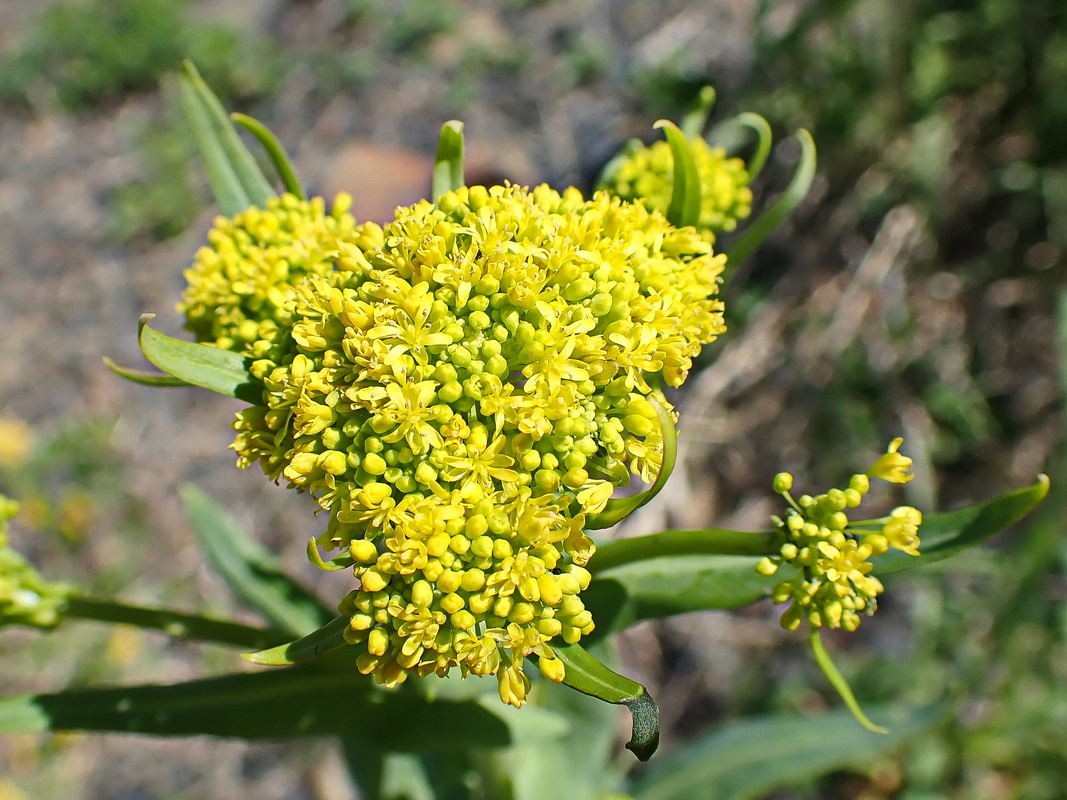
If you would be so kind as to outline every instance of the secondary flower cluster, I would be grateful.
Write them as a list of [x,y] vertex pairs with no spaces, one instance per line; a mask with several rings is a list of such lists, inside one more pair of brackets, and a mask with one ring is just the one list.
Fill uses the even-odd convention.
[[297,287],[305,277],[332,274],[342,244],[354,240],[356,221],[348,212],[352,197],[342,193],[335,198],[330,214],[326,214],[324,198],[317,197],[305,202],[292,195],[269,198],[266,209],[252,207],[232,218],[219,217],[208,237],[209,245],[198,250],[193,266],[184,273],[188,283],[178,310],[186,315],[186,327],[201,341],[212,342],[221,348],[246,353],[256,344],[260,352],[286,335],[292,324],[291,308]]
[[[738,222],[749,216],[753,197],[744,163],[740,158],[728,158],[722,148],[712,147],[702,137],[694,137],[690,142],[701,182],[702,200],[698,227],[713,232],[734,230]],[[601,186],[613,194],[628,200],[640,200],[649,208],[665,214],[670,206],[673,190],[673,157],[667,141],[660,140],[650,145],[636,144],[609,167]]]
[[[549,641],[577,642],[594,624],[578,595],[590,581],[584,565],[595,549],[583,531],[587,515],[599,512],[632,471],[648,481],[661,466],[662,442],[654,383],[681,384],[701,347],[723,331],[721,303],[714,299],[724,257],[712,255],[708,235],[671,226],[661,215],[603,192],[587,200],[577,190],[469,187],[400,210],[387,226],[337,224],[344,234],[318,252],[336,252],[330,270],[291,269],[307,279],[268,292],[262,320],[248,304],[220,305],[222,320],[213,319],[210,303],[200,303],[194,331],[224,330],[235,307],[265,338],[241,343],[254,358],[251,371],[264,385],[263,402],[238,414],[235,445],[242,467],[259,461],[267,476],[312,493],[331,518],[317,545],[341,553],[332,563],[351,567],[360,584],[339,605],[351,621],[347,640],[364,648],[358,668],[390,686],[412,674],[497,674],[501,699],[521,706],[529,686],[522,660],[536,654],[547,677],[561,681],[564,670]],[[211,238],[217,252],[235,252],[230,239],[237,235],[246,254],[280,247],[246,237],[251,227],[222,221]],[[229,273],[217,274],[228,260],[201,253],[184,307]],[[261,229],[274,236],[275,226],[263,218],[294,206],[290,198],[255,216]]]
[[19,505],[0,494],[0,626],[15,623],[40,627],[52,627],[58,622],[60,610],[70,593],[70,588],[64,585],[45,581],[35,569],[18,553],[9,547],[7,539],[8,522],[18,513]]
[[868,475],[896,483],[911,481],[911,459],[897,453],[902,440],[898,438],[891,443],[887,453],[880,457],[866,474],[853,475],[846,490],[833,489],[817,496],[804,495],[794,501],[789,492],[794,478],[788,473],[779,473],[773,486],[791,505],[785,517],[774,520],[786,538],[778,556],[761,559],[757,568],[764,575],[774,575],[783,564],[797,568],[796,576],[778,583],[771,592],[775,603],[791,603],[780,620],[783,627],[794,631],[805,618],[813,628],[826,627],[853,630],[860,624],[860,613],[873,614],[877,606],[876,598],[883,590],[883,584],[872,574],[873,565],[868,558],[885,554],[891,548],[913,555],[919,555],[918,528],[922,520],[921,512],[909,506],[898,507],[883,519],[851,524],[845,510],[858,507],[870,487]]

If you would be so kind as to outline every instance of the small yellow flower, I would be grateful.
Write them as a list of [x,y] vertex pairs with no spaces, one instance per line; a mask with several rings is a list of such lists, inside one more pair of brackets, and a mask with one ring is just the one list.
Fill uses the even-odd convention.
[[907,506],[903,506],[895,509],[891,512],[882,531],[882,535],[887,539],[889,546],[913,556],[920,555],[918,548],[920,543],[918,535],[918,529],[922,522],[922,513],[915,508]]
[[915,476],[908,471],[912,468],[912,459],[897,452],[903,442],[903,438],[899,437],[892,440],[885,454],[878,459],[867,471],[867,475],[879,478],[888,482],[900,484],[907,483]]

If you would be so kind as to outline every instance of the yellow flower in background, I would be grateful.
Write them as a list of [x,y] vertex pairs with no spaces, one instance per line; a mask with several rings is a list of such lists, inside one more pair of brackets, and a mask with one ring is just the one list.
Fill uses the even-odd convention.
[[32,449],[35,437],[32,429],[25,421],[12,417],[0,416],[0,468],[9,469],[16,469],[25,463]]
[[[722,148],[710,146],[703,138],[697,137],[690,140],[702,187],[702,201],[698,227],[710,232],[733,231],[739,222],[749,216],[753,197],[744,163],[740,158],[728,158]],[[636,142],[608,168],[602,188],[624,199],[642,202],[649,208],[665,214],[670,206],[673,189],[673,159],[668,142],[660,140],[648,146]]]
[[[550,649],[553,638],[577,643],[594,625],[579,596],[591,579],[583,566],[595,549],[583,531],[586,515],[602,511],[613,489],[638,473],[646,481],[659,470],[663,454],[662,424],[649,396],[658,382],[679,386],[701,348],[724,330],[717,290],[724,259],[713,253],[706,234],[672,227],[662,215],[604,192],[588,199],[576,190],[467,187],[400,210],[387,226],[338,224],[336,240],[316,240],[323,261],[280,284],[254,279],[255,263],[213,275],[241,275],[240,285],[272,285],[257,308],[259,339],[216,343],[253,355],[252,374],[263,379],[263,402],[238,414],[235,445],[242,467],[259,462],[268,476],[312,493],[330,520],[317,545],[350,563],[359,585],[339,605],[351,621],[347,641],[364,649],[358,667],[390,686],[413,674],[498,674],[502,700],[521,705],[529,685],[522,671],[525,657],[537,655],[553,679],[562,679],[563,667]],[[271,232],[271,252],[289,251],[269,216],[290,213],[286,201],[239,224],[219,221],[218,232],[260,227]],[[214,257],[201,256],[200,264],[217,263],[219,252],[235,255],[220,232]],[[239,306],[247,322],[254,310]]]

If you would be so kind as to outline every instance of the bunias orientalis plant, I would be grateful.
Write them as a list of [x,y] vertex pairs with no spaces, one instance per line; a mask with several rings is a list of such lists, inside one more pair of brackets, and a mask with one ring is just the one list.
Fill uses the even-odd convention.
[[[267,336],[242,348],[252,357],[250,373],[264,383],[262,402],[238,414],[236,448],[241,467],[258,462],[268,476],[312,493],[330,518],[317,546],[340,553],[330,566],[351,567],[360,584],[339,606],[350,620],[345,640],[361,647],[359,669],[392,686],[413,673],[497,675],[502,700],[521,706],[529,687],[523,661],[536,653],[543,674],[560,681],[566,671],[549,644],[556,638],[573,645],[595,625],[579,596],[591,578],[584,566],[596,548],[585,532],[633,472],[649,482],[663,467],[663,418],[669,422],[669,404],[651,384],[681,385],[699,348],[723,331],[721,304],[714,297],[723,260],[695,230],[674,228],[660,215],[603,193],[587,201],[576,190],[461,187],[399,211],[385,228],[341,218],[331,272],[313,279],[315,262],[293,265],[303,281],[244,296],[225,278],[231,264],[270,263],[289,208],[300,205],[291,195],[221,223],[211,236],[216,247],[199,255],[184,305],[197,328],[203,324],[224,343],[244,340],[240,327],[266,329]],[[250,316],[252,303],[273,311],[271,297],[286,298],[284,310],[263,321]],[[224,236],[232,226],[247,236]]]
[[[845,489],[792,499],[785,474],[774,481],[789,507],[766,531],[674,531],[614,541],[589,534],[625,519],[660,491],[673,468],[677,445],[674,413],[660,387],[681,385],[701,348],[724,331],[717,286],[739,250],[716,254],[715,231],[701,220],[714,165],[698,168],[692,132],[661,122],[672,161],[668,207],[603,191],[588,199],[573,189],[465,186],[460,124],[443,126],[431,199],[401,209],[387,226],[359,222],[350,215],[348,197],[307,199],[278,141],[253,119],[233,117],[266,148],[286,190],[278,196],[217,101],[191,68],[182,79],[183,96],[223,214],[191,266],[181,308],[198,344],[163,336],[142,320],[141,349],[162,374],[111,367],[132,380],[159,386],[198,385],[247,402],[235,424],[238,461],[312,496],[324,513],[324,532],[309,543],[308,558],[321,569],[352,571],[352,590],[324,604],[303,590],[204,496],[189,488],[184,497],[202,547],[234,591],[271,624],[264,628],[68,595],[55,620],[86,618],[131,623],[250,649],[249,660],[282,669],[158,687],[79,691],[9,700],[8,730],[67,728],[248,736],[329,734],[370,749],[351,768],[375,797],[389,750],[504,748],[530,734],[438,677],[493,676],[504,704],[548,706],[555,681],[633,712],[632,751],[648,759],[658,740],[657,710],[642,686],[618,674],[585,647],[636,621],[701,609],[737,607],[768,596],[790,605],[781,618],[787,629],[808,621],[814,655],[852,709],[870,727],[817,637],[821,627],[853,629],[883,589],[877,576],[944,557],[987,538],[1044,497],[1045,482],[924,524],[922,554],[918,550],[919,511],[904,506],[880,520],[849,521],[872,477],[904,482],[910,465],[898,442]],[[739,235],[751,248],[800,200],[814,170],[814,149],[801,131],[802,161],[785,193]],[[727,168],[739,192],[770,146],[762,125],[756,154],[743,169]],[[613,496],[634,477],[651,486],[628,497]],[[547,681],[530,680],[526,660],[535,659]],[[695,590],[677,591],[685,576],[699,575]],[[579,711],[555,712],[577,724]]]

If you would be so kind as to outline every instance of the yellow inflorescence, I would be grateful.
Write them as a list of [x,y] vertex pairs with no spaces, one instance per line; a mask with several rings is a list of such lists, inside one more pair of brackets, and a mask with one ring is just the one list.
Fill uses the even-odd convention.
[[813,628],[826,627],[853,630],[860,624],[860,614],[873,614],[884,585],[871,573],[874,565],[867,559],[886,553],[891,547],[911,555],[919,556],[918,528],[922,521],[921,512],[909,506],[897,507],[887,518],[851,524],[845,512],[859,505],[870,488],[869,475],[896,483],[909,482],[911,459],[896,452],[903,440],[897,439],[891,443],[887,454],[878,460],[867,473],[853,476],[847,489],[833,489],[817,496],[802,495],[795,502],[789,494],[793,477],[785,472],[775,477],[774,488],[791,504],[786,517],[774,519],[786,540],[777,556],[761,559],[756,569],[764,575],[774,575],[783,564],[797,568],[796,576],[778,583],[771,592],[775,603],[791,603],[781,618],[782,627],[796,629],[805,618]]
[[[752,193],[748,185],[749,177],[742,160],[738,158],[727,158],[722,148],[712,147],[701,137],[690,140],[702,186],[702,198],[699,227],[713,232],[734,230],[738,222],[748,217],[751,211]],[[673,157],[667,141],[658,141],[648,146],[637,146],[617,163],[606,178],[604,188],[613,194],[628,200],[640,200],[649,208],[665,214],[670,206],[673,189]]]
[[232,218],[219,217],[208,236],[209,245],[198,250],[193,266],[184,273],[188,284],[177,310],[186,313],[187,327],[199,341],[213,343],[225,349],[246,353],[255,342],[261,354],[292,325],[289,309],[297,286],[305,277],[332,274],[342,243],[359,241],[354,218],[348,212],[352,198],[338,194],[328,215],[322,197],[303,202],[291,194],[269,199],[266,209],[252,207]]
[[660,215],[604,193],[587,200],[576,190],[511,187],[467,188],[400,210],[384,229],[368,223],[339,245],[335,271],[303,281],[282,313],[291,323],[291,346],[261,348],[282,355],[254,360],[251,371],[264,383],[263,404],[239,413],[235,445],[242,467],[258,461],[268,476],[312,493],[331,518],[317,545],[341,553],[334,563],[351,564],[360,585],[339,606],[351,621],[347,639],[364,648],[358,667],[388,685],[429,673],[497,674],[501,699],[520,706],[530,685],[522,669],[525,657],[536,655],[547,678],[562,680],[563,666],[548,644],[555,638],[574,643],[594,625],[579,596],[591,578],[583,567],[595,548],[583,532],[587,514],[599,512],[632,472],[648,480],[659,470],[663,435],[651,397],[658,379],[676,387],[683,381],[699,348],[723,331],[721,303],[714,299],[723,260],[695,229],[676,230]]

